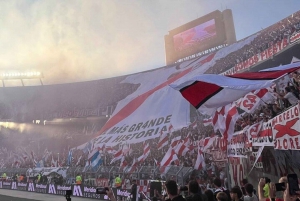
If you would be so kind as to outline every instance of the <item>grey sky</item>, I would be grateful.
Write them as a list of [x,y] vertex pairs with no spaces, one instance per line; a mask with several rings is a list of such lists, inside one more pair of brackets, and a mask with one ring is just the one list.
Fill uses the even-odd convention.
[[168,31],[217,9],[222,10],[227,8],[232,9],[237,36],[238,40],[250,35],[284,18],[300,9],[300,0],[188,0],[72,0],[68,1],[60,0],[0,0],[0,72],[11,70],[38,70],[43,72],[45,76],[44,82],[47,84],[80,81],[104,78],[128,74],[164,66],[164,36]]

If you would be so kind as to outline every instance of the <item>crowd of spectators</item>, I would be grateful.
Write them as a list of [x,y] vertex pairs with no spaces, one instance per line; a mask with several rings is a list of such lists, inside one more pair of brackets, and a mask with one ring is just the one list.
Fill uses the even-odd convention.
[[[300,11],[297,12],[282,20],[275,24],[260,31],[253,41],[243,47],[237,51],[233,52],[222,58],[216,61],[215,65],[208,69],[205,73],[210,74],[219,74],[224,72],[235,66],[243,61],[245,61],[255,55],[267,49],[278,42],[284,39],[288,39],[293,33],[300,30]],[[236,43],[242,42],[248,38],[246,38]]]
[[254,124],[260,122],[267,122],[276,116],[292,106],[298,104],[300,98],[299,93],[300,95],[300,87],[299,89],[300,81],[298,72],[295,72],[289,75],[289,81],[280,89],[278,85],[274,87],[272,93],[274,98],[271,102],[261,104],[252,114],[244,113],[242,114],[240,119],[238,119],[235,125],[235,131],[239,131],[244,129],[246,127]]
[[[72,125],[49,130],[49,133],[41,134],[39,129],[26,128],[22,131],[3,127],[0,134],[1,141],[0,160],[0,167],[13,167],[15,166],[28,168],[36,165],[34,161],[38,162],[43,160],[43,165],[48,167],[53,166],[53,161],[57,161],[56,166],[85,167],[88,156],[88,151],[77,149],[73,150],[71,164],[68,163],[68,155],[70,148],[77,146],[94,138],[98,131],[104,123],[85,126],[76,126]],[[96,108],[114,105],[128,95],[134,92],[138,87],[138,85],[128,84],[119,84],[125,77],[114,78],[80,83],[66,84],[61,86],[61,90],[57,92],[57,86],[44,86],[43,91],[41,96],[37,97],[37,87],[30,87],[29,92],[31,96],[25,96],[23,90],[16,88],[10,92],[16,96],[21,96],[10,101],[9,105],[1,104],[0,110],[6,107],[14,109],[10,110],[22,112],[20,99],[26,103],[31,102],[28,106],[28,110],[32,111],[36,116],[42,111],[42,115],[53,114],[63,108],[67,111],[76,108]],[[217,61],[215,65],[209,69],[206,73],[220,73],[225,71],[239,63],[264,50],[281,40],[285,39],[295,32],[300,30],[300,10],[294,14],[267,28],[261,31],[253,41],[238,51],[231,53],[227,56]],[[243,113],[242,117],[236,122],[235,131],[241,130],[247,126],[252,125],[258,122],[262,121],[266,122],[291,106],[298,103],[300,91],[299,92],[300,78],[298,73],[293,73],[289,83],[284,87],[284,91],[274,88],[275,97],[273,102],[261,106],[252,114]],[[161,161],[169,148],[168,146],[158,149],[158,144],[159,138],[155,138],[147,141],[130,145],[131,151],[124,157],[128,164],[131,164],[134,159],[142,155],[144,143],[149,143],[150,147],[150,154],[140,166],[157,166],[156,161]],[[212,126],[204,126],[200,119],[195,125],[183,128],[169,133],[169,145],[175,137],[181,136],[181,140],[189,138],[191,142],[196,142],[212,135],[221,135],[215,132]],[[209,155],[205,155],[206,169],[200,173],[206,178],[210,176],[217,176],[219,177],[224,168],[216,165],[213,158]],[[184,157],[180,156],[178,162],[174,162],[170,165],[179,165],[185,167],[194,167],[197,157],[197,150],[195,149],[188,152]],[[113,153],[102,152],[103,166],[120,166],[120,160],[110,164],[113,157]],[[16,113],[11,115],[8,111],[7,117],[12,116],[21,116],[24,114]],[[22,156],[24,160],[16,161],[16,155]],[[61,102],[56,99],[67,100],[72,100],[72,102]],[[73,91],[82,91],[86,94],[77,94]],[[106,96],[106,94],[113,94],[113,96]],[[120,147],[113,147],[117,151]],[[48,158],[44,157],[48,151]],[[6,108],[2,115],[7,113]],[[25,134],[20,136],[20,132]]]

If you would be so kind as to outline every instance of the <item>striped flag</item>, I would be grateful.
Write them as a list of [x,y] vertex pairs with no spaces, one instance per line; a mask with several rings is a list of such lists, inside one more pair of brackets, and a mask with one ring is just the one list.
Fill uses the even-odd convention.
[[168,145],[168,133],[164,132],[161,132],[161,135],[157,146],[158,150],[159,150]]
[[93,170],[97,169],[102,163],[103,162],[101,158],[100,152],[98,151],[96,152],[95,152],[93,156],[91,158],[91,165]]
[[143,155],[142,155],[138,158],[138,162],[140,163],[144,162],[146,158],[147,158],[150,153],[150,147],[148,142],[145,146],[143,142],[144,147],[143,145],[144,148]]
[[110,163],[111,164],[121,159],[122,159],[123,155],[123,150],[121,149],[115,153],[114,156],[114,157]]
[[206,167],[206,166],[203,154],[199,146],[198,151],[198,153],[196,162],[194,168],[194,169],[199,170],[200,170]]
[[178,137],[173,138],[171,142],[171,147],[174,147],[172,148],[176,147],[176,146],[181,140],[181,136],[176,136]]

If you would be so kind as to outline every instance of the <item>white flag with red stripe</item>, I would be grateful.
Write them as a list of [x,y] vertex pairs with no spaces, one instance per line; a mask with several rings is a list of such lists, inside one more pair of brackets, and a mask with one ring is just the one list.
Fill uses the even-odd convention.
[[150,147],[148,142],[147,144],[143,146],[144,148],[143,155],[142,155],[138,158],[138,162],[140,163],[144,162],[147,157],[149,156],[150,152]]
[[200,148],[198,148],[198,152],[197,159],[195,163],[194,169],[199,170],[200,170],[206,167],[205,160],[202,152]]
[[154,157],[155,166],[160,166],[160,162],[158,162]]
[[207,137],[203,139],[201,139],[199,145],[202,149],[203,152],[205,152],[212,147],[214,142],[216,138],[216,136],[210,136],[212,137]]
[[134,158],[132,165],[128,168],[126,172],[129,173],[131,173],[135,171],[136,170],[138,161]]
[[185,156],[188,151],[190,151],[190,150],[189,146],[185,145],[184,142],[182,142],[176,146],[175,149],[175,153],[179,156]]
[[178,137],[173,138],[171,142],[171,147],[173,148],[177,146],[177,145],[181,140],[181,136],[176,136]]
[[172,148],[171,146],[163,158],[160,164],[162,166],[166,166],[170,165],[173,161],[178,160],[178,158],[175,152]]
[[126,160],[125,161],[125,156],[122,156],[120,166],[121,170],[122,169],[126,167],[127,167],[128,164]]
[[265,103],[274,103],[275,99],[277,98],[275,92],[274,94],[273,88],[272,90],[269,86],[268,88],[260,89],[255,91],[254,94],[255,94]]
[[169,133],[163,132],[162,132],[157,146],[158,150],[159,150],[165,146],[169,145],[168,144],[168,139],[169,141],[168,134]]
[[212,125],[212,116],[211,118],[207,118],[203,119],[203,125],[206,126]]
[[192,105],[202,113],[211,114],[215,112],[216,108],[224,106],[233,102],[244,96],[250,92],[254,90],[261,89],[269,87],[278,79],[286,75],[299,69],[299,62],[298,65],[291,66],[285,67],[288,69],[282,70],[275,70],[267,72],[251,72],[239,73],[232,75],[227,76],[210,74],[204,74],[198,75],[192,78],[189,76],[187,76],[170,85],[172,87],[177,90],[179,90],[183,97],[189,101]]
[[212,124],[214,128],[214,130],[216,133],[218,129],[222,134],[223,134],[225,130],[225,123],[224,125],[225,119],[225,115],[228,111],[230,107],[230,105],[228,105],[221,107],[217,108],[213,116],[212,120]]
[[227,114],[225,114],[225,130],[223,134],[224,138],[230,140],[234,132],[235,124],[238,119],[240,116],[235,105],[236,104],[232,104]]
[[111,164],[121,159],[122,159],[123,155],[123,150],[121,149],[115,153],[114,156],[114,157],[110,163]]

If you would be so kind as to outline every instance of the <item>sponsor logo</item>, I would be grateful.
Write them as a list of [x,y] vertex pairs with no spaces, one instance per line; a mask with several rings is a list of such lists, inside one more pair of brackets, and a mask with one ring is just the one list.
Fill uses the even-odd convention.
[[35,188],[33,183],[29,183],[28,187],[28,191],[35,191]]
[[56,190],[54,185],[53,184],[49,184],[49,186],[48,193],[51,194],[56,194]]
[[80,186],[74,185],[73,192],[73,196],[75,196],[82,197],[83,195],[82,194],[81,187]]
[[121,190],[117,189],[117,195],[120,196],[126,197],[130,196],[130,193],[126,190]]
[[12,184],[9,182],[3,182],[3,186],[10,186]]
[[71,186],[62,186],[58,185],[57,188],[57,190],[63,190],[61,191],[71,190]]
[[12,184],[11,189],[16,190],[17,189],[17,185],[16,182],[12,182]]
[[46,189],[47,187],[47,185],[37,184],[36,183],[36,188],[42,189]]
[[27,187],[27,183],[17,183],[17,186],[20,187]]
[[84,187],[84,192],[87,192],[96,193],[96,189],[93,187],[88,188],[90,187]]

